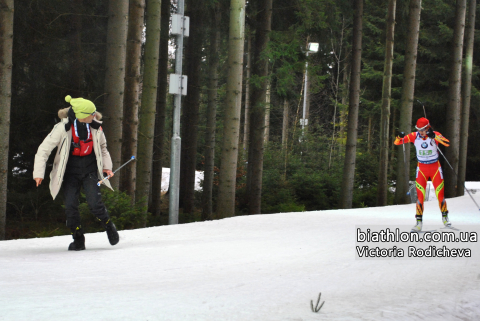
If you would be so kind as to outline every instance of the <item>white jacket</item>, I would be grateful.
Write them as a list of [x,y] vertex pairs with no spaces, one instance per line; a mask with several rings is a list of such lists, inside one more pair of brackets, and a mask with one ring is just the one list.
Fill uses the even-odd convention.
[[[47,136],[39,147],[35,157],[33,174],[33,178],[44,178],[47,160],[53,149],[58,147],[54,161],[52,170],[50,174],[50,182],[49,186],[52,197],[55,199],[61,187],[70,153],[70,148],[72,141],[72,133],[71,127],[67,132],[64,127],[68,122],[67,114],[70,107],[59,110],[58,115],[61,121],[55,125],[51,132]],[[103,170],[112,170],[112,161],[109,153],[107,149],[107,145],[105,135],[101,126],[98,130],[91,128],[93,147],[97,161],[98,175],[99,180],[103,178]],[[108,180],[104,180],[103,184],[113,190]],[[102,118],[101,114],[97,112],[95,117],[98,122]]]

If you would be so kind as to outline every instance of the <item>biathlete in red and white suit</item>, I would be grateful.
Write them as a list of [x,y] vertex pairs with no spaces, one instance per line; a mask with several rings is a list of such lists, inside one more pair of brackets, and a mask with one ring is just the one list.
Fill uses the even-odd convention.
[[425,191],[428,179],[432,181],[438,201],[440,209],[442,213],[442,220],[445,226],[451,226],[448,217],[447,205],[444,196],[444,182],[442,169],[439,160],[438,143],[448,146],[449,140],[444,137],[438,132],[434,131],[430,125],[428,119],[422,117],[417,121],[416,126],[418,132],[413,132],[407,135],[401,134],[397,136],[394,145],[400,145],[406,143],[411,143],[415,144],[418,163],[416,173],[416,189],[417,193],[416,212],[416,217],[417,223],[412,229],[412,231],[421,231],[425,196]]

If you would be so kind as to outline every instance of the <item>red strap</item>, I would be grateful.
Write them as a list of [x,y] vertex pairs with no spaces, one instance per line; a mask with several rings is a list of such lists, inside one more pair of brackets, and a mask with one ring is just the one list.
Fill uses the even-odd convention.
[[86,156],[91,154],[93,150],[93,146],[92,135],[90,131],[88,137],[86,141],[80,141],[80,140],[75,131],[74,125],[72,125],[72,135],[75,146],[74,145],[74,150],[72,151],[72,155],[77,156]]
[[[80,140],[78,136],[76,134],[75,129],[73,124],[71,125],[72,131],[72,135],[74,143],[78,144]],[[86,141],[88,141],[92,139],[92,135],[90,131],[89,133]]]

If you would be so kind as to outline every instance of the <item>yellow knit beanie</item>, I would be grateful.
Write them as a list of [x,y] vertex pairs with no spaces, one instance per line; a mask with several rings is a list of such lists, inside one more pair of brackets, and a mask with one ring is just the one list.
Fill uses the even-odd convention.
[[65,101],[71,104],[74,112],[77,119],[82,119],[86,118],[91,115],[96,111],[96,108],[93,102],[89,100],[81,98],[73,98],[69,95],[65,96]]

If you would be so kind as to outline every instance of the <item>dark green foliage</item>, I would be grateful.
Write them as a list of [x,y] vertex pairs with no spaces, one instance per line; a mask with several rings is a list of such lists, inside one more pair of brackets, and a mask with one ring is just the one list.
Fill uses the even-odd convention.
[[[95,102],[101,112],[103,99],[96,99],[103,95],[107,21],[107,0],[92,0],[74,1],[50,0],[48,1],[15,1],[12,95],[9,160],[8,195],[7,223],[9,227],[21,217],[27,222],[37,217],[40,228],[43,223],[46,227],[46,231],[53,231],[54,221],[62,231],[65,224],[65,217],[61,209],[62,199],[61,194],[54,203],[48,191],[48,180],[55,149],[47,163],[46,178],[38,190],[32,178],[34,156],[39,145],[59,120],[57,114],[58,110],[69,105],[63,99],[68,94],[77,97],[87,98]],[[14,233],[10,233],[11,237],[24,237],[25,233],[20,230]],[[50,232],[34,232],[46,235]],[[31,228],[36,230],[38,225]]]
[[341,177],[340,175],[332,175],[326,171],[316,171],[305,169],[299,170],[292,178],[292,183],[295,187],[295,192],[300,203],[304,205],[306,210],[323,210],[336,208],[338,200],[340,187]]
[[[44,237],[60,235],[64,235],[70,233],[68,228],[66,228],[64,211],[62,207],[62,202],[60,197],[53,201],[48,188],[48,180],[37,189],[25,189],[25,192],[9,191],[7,204],[6,235],[6,239],[13,239],[37,237]],[[29,177],[28,183],[34,184],[33,180]]]
[[[63,201],[63,196],[61,192],[54,202],[48,188],[49,180],[48,174],[40,186],[36,188],[31,172],[23,169],[22,165],[24,165],[21,157],[14,157],[13,163],[15,169],[11,172],[13,183],[9,179],[9,185],[17,187],[9,189],[7,202],[6,239],[12,239],[61,235],[69,233],[65,225],[65,215],[62,207]],[[51,169],[47,167],[48,172]]]
[[[77,2],[71,1],[51,0],[49,1],[17,1],[15,6],[14,31],[12,98],[10,159],[15,158],[15,162],[10,162],[9,167],[30,172],[33,168],[33,158],[39,145],[58,120],[57,112],[61,108],[69,106],[63,99],[68,94],[87,98],[95,102],[99,111],[102,111],[101,103],[103,99],[95,100],[103,94],[105,62],[107,15],[107,1],[83,0],[80,7]],[[9,186],[13,190],[24,191],[22,187],[16,185],[16,180],[10,175]],[[32,183],[28,188],[35,188]]]
[[280,150],[273,150],[268,148],[264,156],[264,167],[262,193],[262,213],[295,212],[305,210],[305,206],[299,202],[296,197],[294,184],[284,176],[284,169],[280,160],[284,159],[284,156]]
[[[336,208],[338,199],[341,178],[340,167],[336,166],[329,171],[327,167],[327,163],[328,155],[326,150],[312,148],[305,152],[301,152],[295,149],[286,156],[284,151],[278,145],[271,143],[265,151],[264,166],[263,188],[262,197],[262,213],[267,213],[318,210]],[[312,146],[321,146],[320,142],[323,137],[318,137],[318,140],[311,136],[308,144]]]
[[[355,191],[352,204],[354,208],[361,207],[374,207],[377,203],[376,194],[377,196],[377,189],[379,160],[376,156],[369,153],[357,153],[356,164],[355,187]],[[387,198],[387,204],[393,204],[394,193],[389,192]]]
[[[262,213],[273,213],[278,212],[324,210],[337,208],[340,191],[342,172],[341,161],[335,161],[330,169],[328,169],[328,150],[324,143],[326,137],[309,135],[308,140],[308,151],[301,153],[295,149],[288,157],[288,162],[285,171],[285,155],[279,147],[274,144],[270,144],[265,154],[265,166],[262,199]],[[356,186],[357,193],[352,206],[357,207],[375,206],[376,198],[376,186],[368,182],[376,182],[378,165],[376,159],[367,154],[358,154],[357,159],[357,167],[363,170],[357,171]]]
[[[114,191],[104,188],[106,189],[102,189],[102,199],[108,211],[110,217],[115,224],[118,230],[141,228],[143,220],[145,220],[144,213],[147,213],[147,221],[152,215],[146,211],[146,207],[141,207],[144,203],[139,200],[132,207],[131,202],[131,197],[124,192]],[[103,228],[95,217],[91,214],[85,199],[85,196],[82,192],[79,208],[83,225],[86,232],[103,231]]]

